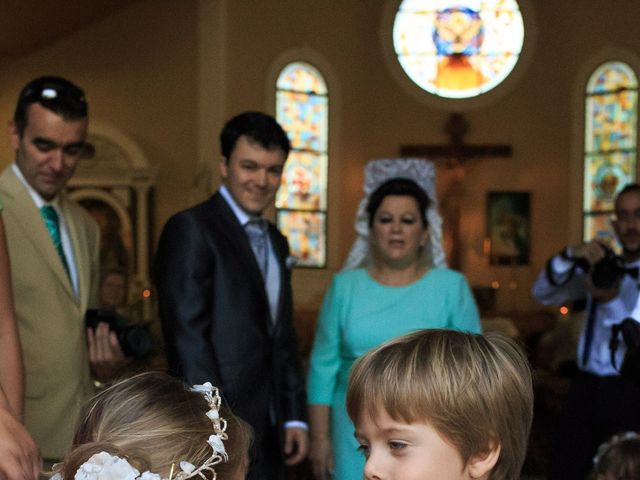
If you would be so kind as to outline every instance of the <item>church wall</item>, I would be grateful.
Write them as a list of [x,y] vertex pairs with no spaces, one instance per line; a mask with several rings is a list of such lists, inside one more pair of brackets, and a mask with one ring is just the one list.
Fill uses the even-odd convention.
[[[27,81],[39,75],[52,74],[68,77],[85,89],[90,106],[90,118],[108,123],[121,130],[139,144],[151,164],[158,168],[155,199],[154,233],[156,237],[169,215],[194,203],[193,185],[196,160],[197,101],[196,96],[197,49],[196,40],[197,0],[165,1],[146,0],[137,3],[96,24],[90,26],[26,56],[0,63],[0,120],[7,121],[12,117],[18,92]],[[0,135],[0,161],[3,167],[14,159],[6,135]]]
[[[169,215],[196,202],[204,192],[194,189],[195,173],[207,138],[198,137],[204,118],[214,118],[210,142],[217,144],[219,121],[245,109],[267,109],[272,103],[266,79],[274,61],[286,50],[305,48],[315,51],[331,66],[340,91],[339,100],[331,104],[340,130],[330,132],[338,139],[331,149],[329,221],[329,268],[325,270],[297,270],[293,278],[298,308],[317,309],[333,272],[340,268],[353,240],[353,218],[361,196],[363,169],[368,159],[397,156],[402,144],[444,144],[449,141],[443,129],[450,112],[419,102],[397,83],[384,59],[379,36],[385,3],[380,0],[255,0],[208,2],[204,0],[142,0],[129,8],[24,57],[0,63],[0,118],[10,119],[18,89],[32,76],[47,72],[68,76],[87,89],[92,117],[113,124],[137,141],[159,172],[155,198],[155,239]],[[461,230],[462,268],[473,285],[487,285],[494,280],[517,283],[516,291],[500,290],[499,307],[506,310],[535,308],[529,297],[529,287],[546,258],[569,242],[578,240],[576,218],[569,205],[581,205],[570,193],[572,186],[571,164],[580,156],[581,144],[573,134],[581,125],[579,73],[596,51],[606,47],[640,51],[640,38],[626,21],[640,16],[640,3],[616,2],[616,8],[603,10],[606,1],[582,0],[578,8],[571,2],[536,2],[529,0],[538,31],[531,60],[519,81],[509,92],[487,105],[463,112],[470,126],[467,143],[507,143],[513,147],[513,158],[472,160],[465,167]],[[530,265],[521,267],[490,267],[484,251],[486,192],[497,190],[531,191],[532,248]],[[203,28],[218,25],[220,10],[202,5],[223,5],[227,20],[217,55],[201,55]],[[13,156],[6,136],[0,135],[1,165],[9,164]],[[219,98],[203,92],[201,72],[219,73],[210,86]],[[212,187],[219,185],[216,166],[212,171]]]

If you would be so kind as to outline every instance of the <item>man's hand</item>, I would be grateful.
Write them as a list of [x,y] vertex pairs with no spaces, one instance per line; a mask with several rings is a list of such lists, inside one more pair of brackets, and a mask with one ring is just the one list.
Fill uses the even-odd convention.
[[26,430],[13,416],[8,410],[0,407],[0,480],[37,480],[42,465],[36,444],[29,435]]
[[570,247],[572,256],[575,258],[583,258],[588,261],[591,266],[592,266],[600,260],[605,257],[605,250],[601,244],[595,240],[591,240],[591,241],[574,246]]
[[89,358],[91,368],[96,379],[101,382],[108,382],[113,380],[117,377],[121,370],[129,361],[123,353],[118,341],[116,334],[110,330],[108,324],[104,322],[100,322],[95,330],[91,328],[87,328],[87,334]]
[[285,443],[284,448],[285,464],[289,466],[297,464],[303,460],[307,456],[308,450],[308,433],[306,429],[297,427],[292,427],[290,428],[285,428]]

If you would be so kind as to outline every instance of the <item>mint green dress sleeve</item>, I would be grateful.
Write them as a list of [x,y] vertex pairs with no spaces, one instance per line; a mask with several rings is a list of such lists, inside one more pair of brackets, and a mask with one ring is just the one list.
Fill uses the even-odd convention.
[[450,328],[459,331],[475,333],[482,333],[481,325],[477,306],[470,288],[466,279],[462,274],[458,274],[457,285],[449,291],[453,294],[450,304],[452,308],[450,312]]
[[341,312],[340,289],[337,284],[337,280],[334,276],[329,290],[325,296],[321,309],[314,339],[310,362],[310,369],[308,379],[308,404],[330,405],[334,399],[334,394],[341,364],[340,316]]

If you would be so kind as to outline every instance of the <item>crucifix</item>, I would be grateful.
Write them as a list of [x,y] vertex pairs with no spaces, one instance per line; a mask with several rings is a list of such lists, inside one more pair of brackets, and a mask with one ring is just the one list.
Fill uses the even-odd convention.
[[465,172],[465,164],[468,160],[494,157],[510,157],[512,153],[512,146],[504,144],[465,144],[463,138],[470,128],[468,124],[461,113],[452,113],[444,129],[450,140],[449,144],[443,145],[405,145],[400,147],[400,156],[416,158],[422,157],[442,163],[449,179],[448,184],[440,194],[440,208],[444,222],[445,251],[447,251],[449,264],[453,269],[461,269],[460,222],[460,199],[463,187],[462,182]]

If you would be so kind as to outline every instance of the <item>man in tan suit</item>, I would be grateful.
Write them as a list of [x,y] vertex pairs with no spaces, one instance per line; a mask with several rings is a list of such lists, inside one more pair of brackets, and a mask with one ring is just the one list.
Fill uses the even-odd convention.
[[108,380],[124,361],[116,336],[103,324],[85,336],[84,317],[87,308],[95,305],[99,274],[99,228],[84,209],[66,197],[62,191],[73,174],[77,163],[84,151],[88,122],[88,110],[83,91],[67,80],[57,77],[41,77],[27,84],[20,94],[13,121],[9,125],[11,144],[16,153],[15,162],[0,174],[0,197],[4,205],[3,216],[5,224],[12,270],[12,278],[16,312],[24,355],[26,377],[25,400],[25,424],[40,448],[46,464],[61,458],[71,443],[73,430],[80,405],[93,390],[92,373],[97,380]]

